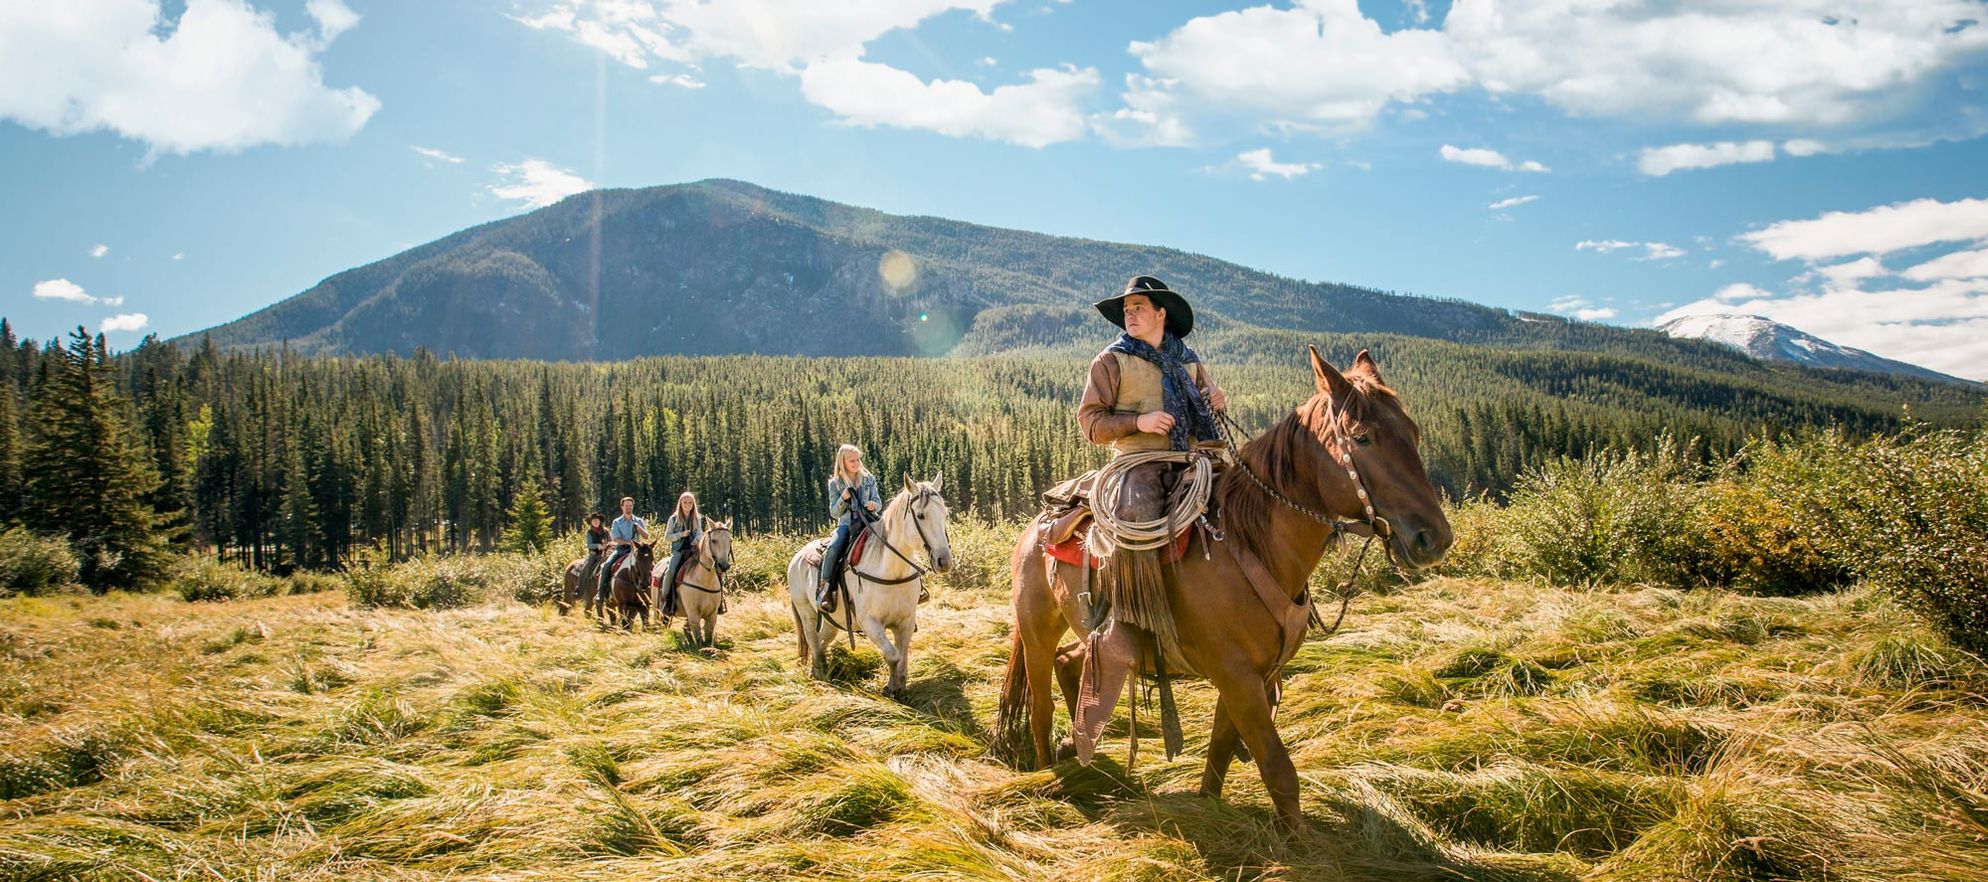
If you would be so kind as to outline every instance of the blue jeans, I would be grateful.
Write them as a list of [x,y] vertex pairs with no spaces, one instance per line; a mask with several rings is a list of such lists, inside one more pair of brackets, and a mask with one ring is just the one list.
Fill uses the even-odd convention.
[[841,583],[841,564],[850,544],[860,528],[848,523],[838,525],[823,555],[821,578],[821,596],[818,600],[824,600],[833,595]]

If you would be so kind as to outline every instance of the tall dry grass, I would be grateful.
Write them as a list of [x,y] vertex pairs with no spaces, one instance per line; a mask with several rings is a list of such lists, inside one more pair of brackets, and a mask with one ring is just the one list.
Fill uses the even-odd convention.
[[[886,702],[874,648],[837,649],[833,681],[807,680],[777,577],[744,578],[714,651],[685,651],[670,632],[621,634],[516,598],[537,594],[494,577],[467,606],[359,608],[340,591],[191,604],[170,595],[10,598],[0,609],[0,879],[1047,879],[1962,880],[1988,878],[1988,722],[1982,661],[1936,638],[1883,594],[1863,589],[1791,599],[1663,588],[1565,589],[1529,582],[1441,577],[1360,597],[1340,634],[1306,644],[1292,665],[1279,722],[1300,770],[1312,834],[1287,842],[1276,835],[1254,769],[1238,765],[1225,803],[1194,795],[1213,694],[1200,683],[1180,688],[1190,751],[1171,764],[1150,750],[1127,772],[1122,714],[1099,764],[1020,774],[987,758],[988,727],[1006,646],[1005,568],[1012,527],[960,524],[952,533],[959,564],[921,611],[909,695]],[[783,567],[792,537],[741,539],[744,573]]]

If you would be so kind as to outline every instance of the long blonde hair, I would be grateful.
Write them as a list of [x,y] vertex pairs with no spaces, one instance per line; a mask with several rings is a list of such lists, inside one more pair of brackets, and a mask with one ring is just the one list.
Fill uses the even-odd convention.
[[695,495],[687,490],[681,493],[671,515],[684,518],[683,505],[684,499],[689,499],[691,504],[690,512],[685,523],[696,523],[701,521],[701,510]]
[[859,468],[858,474],[853,476],[844,473],[844,468],[848,455],[853,453],[860,457],[862,451],[853,444],[843,444],[837,449],[833,463],[832,477],[841,477],[853,487],[860,486],[861,478],[870,474],[867,468]]

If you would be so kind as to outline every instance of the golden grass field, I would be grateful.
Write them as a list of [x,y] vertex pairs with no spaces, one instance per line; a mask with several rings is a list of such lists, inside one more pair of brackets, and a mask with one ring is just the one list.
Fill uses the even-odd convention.
[[874,647],[836,653],[834,682],[808,681],[779,585],[735,599],[714,652],[681,651],[675,633],[619,633],[506,598],[452,611],[357,610],[338,592],[195,604],[164,594],[0,600],[0,878],[11,880],[629,879],[1988,880],[1988,707],[1982,663],[1928,635],[1881,596],[1864,589],[1794,600],[1645,588],[1590,590],[1438,579],[1358,599],[1341,633],[1309,642],[1292,665],[1279,720],[1300,771],[1311,832],[1287,842],[1276,834],[1253,766],[1236,765],[1225,804],[1195,795],[1213,694],[1201,683],[1181,689],[1189,751],[1167,764],[1149,731],[1135,772],[1126,772],[1122,712],[1096,766],[1020,774],[987,758],[996,687],[1008,651],[1005,555],[993,539],[922,608],[910,692],[901,704],[877,695],[884,676]]

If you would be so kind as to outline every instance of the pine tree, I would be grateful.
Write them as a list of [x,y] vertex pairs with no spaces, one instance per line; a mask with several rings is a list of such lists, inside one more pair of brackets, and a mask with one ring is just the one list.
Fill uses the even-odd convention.
[[535,476],[527,476],[517,491],[507,515],[509,524],[504,535],[503,550],[526,554],[536,554],[544,551],[552,541],[551,514],[545,502],[542,488]]
[[[21,506],[21,479],[18,422],[16,415],[14,386],[9,382],[0,382],[0,528],[18,523]],[[8,354],[0,351],[0,357]]]
[[41,365],[36,384],[31,433],[22,458],[25,474],[24,514],[29,527],[45,533],[67,536],[83,560],[82,581],[97,591],[142,585],[158,575],[163,565],[163,543],[156,531],[156,516],[145,500],[157,484],[156,474],[133,436],[127,401],[115,389],[106,346],[79,326],[66,348],[51,347]]

